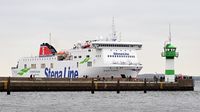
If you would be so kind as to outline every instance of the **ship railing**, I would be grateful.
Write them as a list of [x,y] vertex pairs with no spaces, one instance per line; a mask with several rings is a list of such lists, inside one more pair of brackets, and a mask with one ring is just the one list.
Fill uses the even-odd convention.
[[125,65],[134,65],[139,67],[143,65],[140,63],[127,62],[118,62],[114,61],[113,63],[112,61],[112,64],[116,64]]

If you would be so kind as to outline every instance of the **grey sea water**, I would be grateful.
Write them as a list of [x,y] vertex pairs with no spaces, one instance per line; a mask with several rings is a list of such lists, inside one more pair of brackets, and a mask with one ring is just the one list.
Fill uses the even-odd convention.
[[195,91],[178,91],[174,92],[168,91],[163,92],[155,91],[154,92],[148,91],[147,94],[144,94],[143,91],[129,92],[121,92],[118,94],[115,92],[95,92],[95,94],[91,94],[90,92],[14,92],[10,95],[6,95],[6,92],[0,92],[0,112],[200,112],[200,82],[195,81]]

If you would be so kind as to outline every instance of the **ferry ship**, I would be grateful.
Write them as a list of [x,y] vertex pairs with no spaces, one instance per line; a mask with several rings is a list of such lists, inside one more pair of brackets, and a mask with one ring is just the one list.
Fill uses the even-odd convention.
[[136,52],[137,50],[141,50],[142,44],[138,42],[124,42],[120,41],[116,35],[114,30],[111,39],[104,39],[90,40],[83,43],[77,42],[79,43],[74,44],[73,48],[57,52],[57,50],[51,45],[47,43],[40,44],[39,56],[31,57],[24,57],[19,60],[16,66],[11,68],[13,77],[28,77],[33,76],[37,77],[60,78],[69,78],[92,77],[98,77],[96,76],[103,77],[136,77],[142,68],[142,64],[138,60]]

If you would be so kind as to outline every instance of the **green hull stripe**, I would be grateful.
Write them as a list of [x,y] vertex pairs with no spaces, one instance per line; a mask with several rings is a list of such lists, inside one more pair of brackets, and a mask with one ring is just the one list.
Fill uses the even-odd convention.
[[165,70],[165,75],[174,75],[175,74],[175,70]]

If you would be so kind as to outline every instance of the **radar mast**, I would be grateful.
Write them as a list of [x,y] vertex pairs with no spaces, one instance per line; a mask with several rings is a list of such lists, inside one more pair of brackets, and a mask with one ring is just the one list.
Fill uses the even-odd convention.
[[115,27],[115,23],[114,18],[113,16],[112,25],[112,39],[113,41],[117,41],[117,37]]

